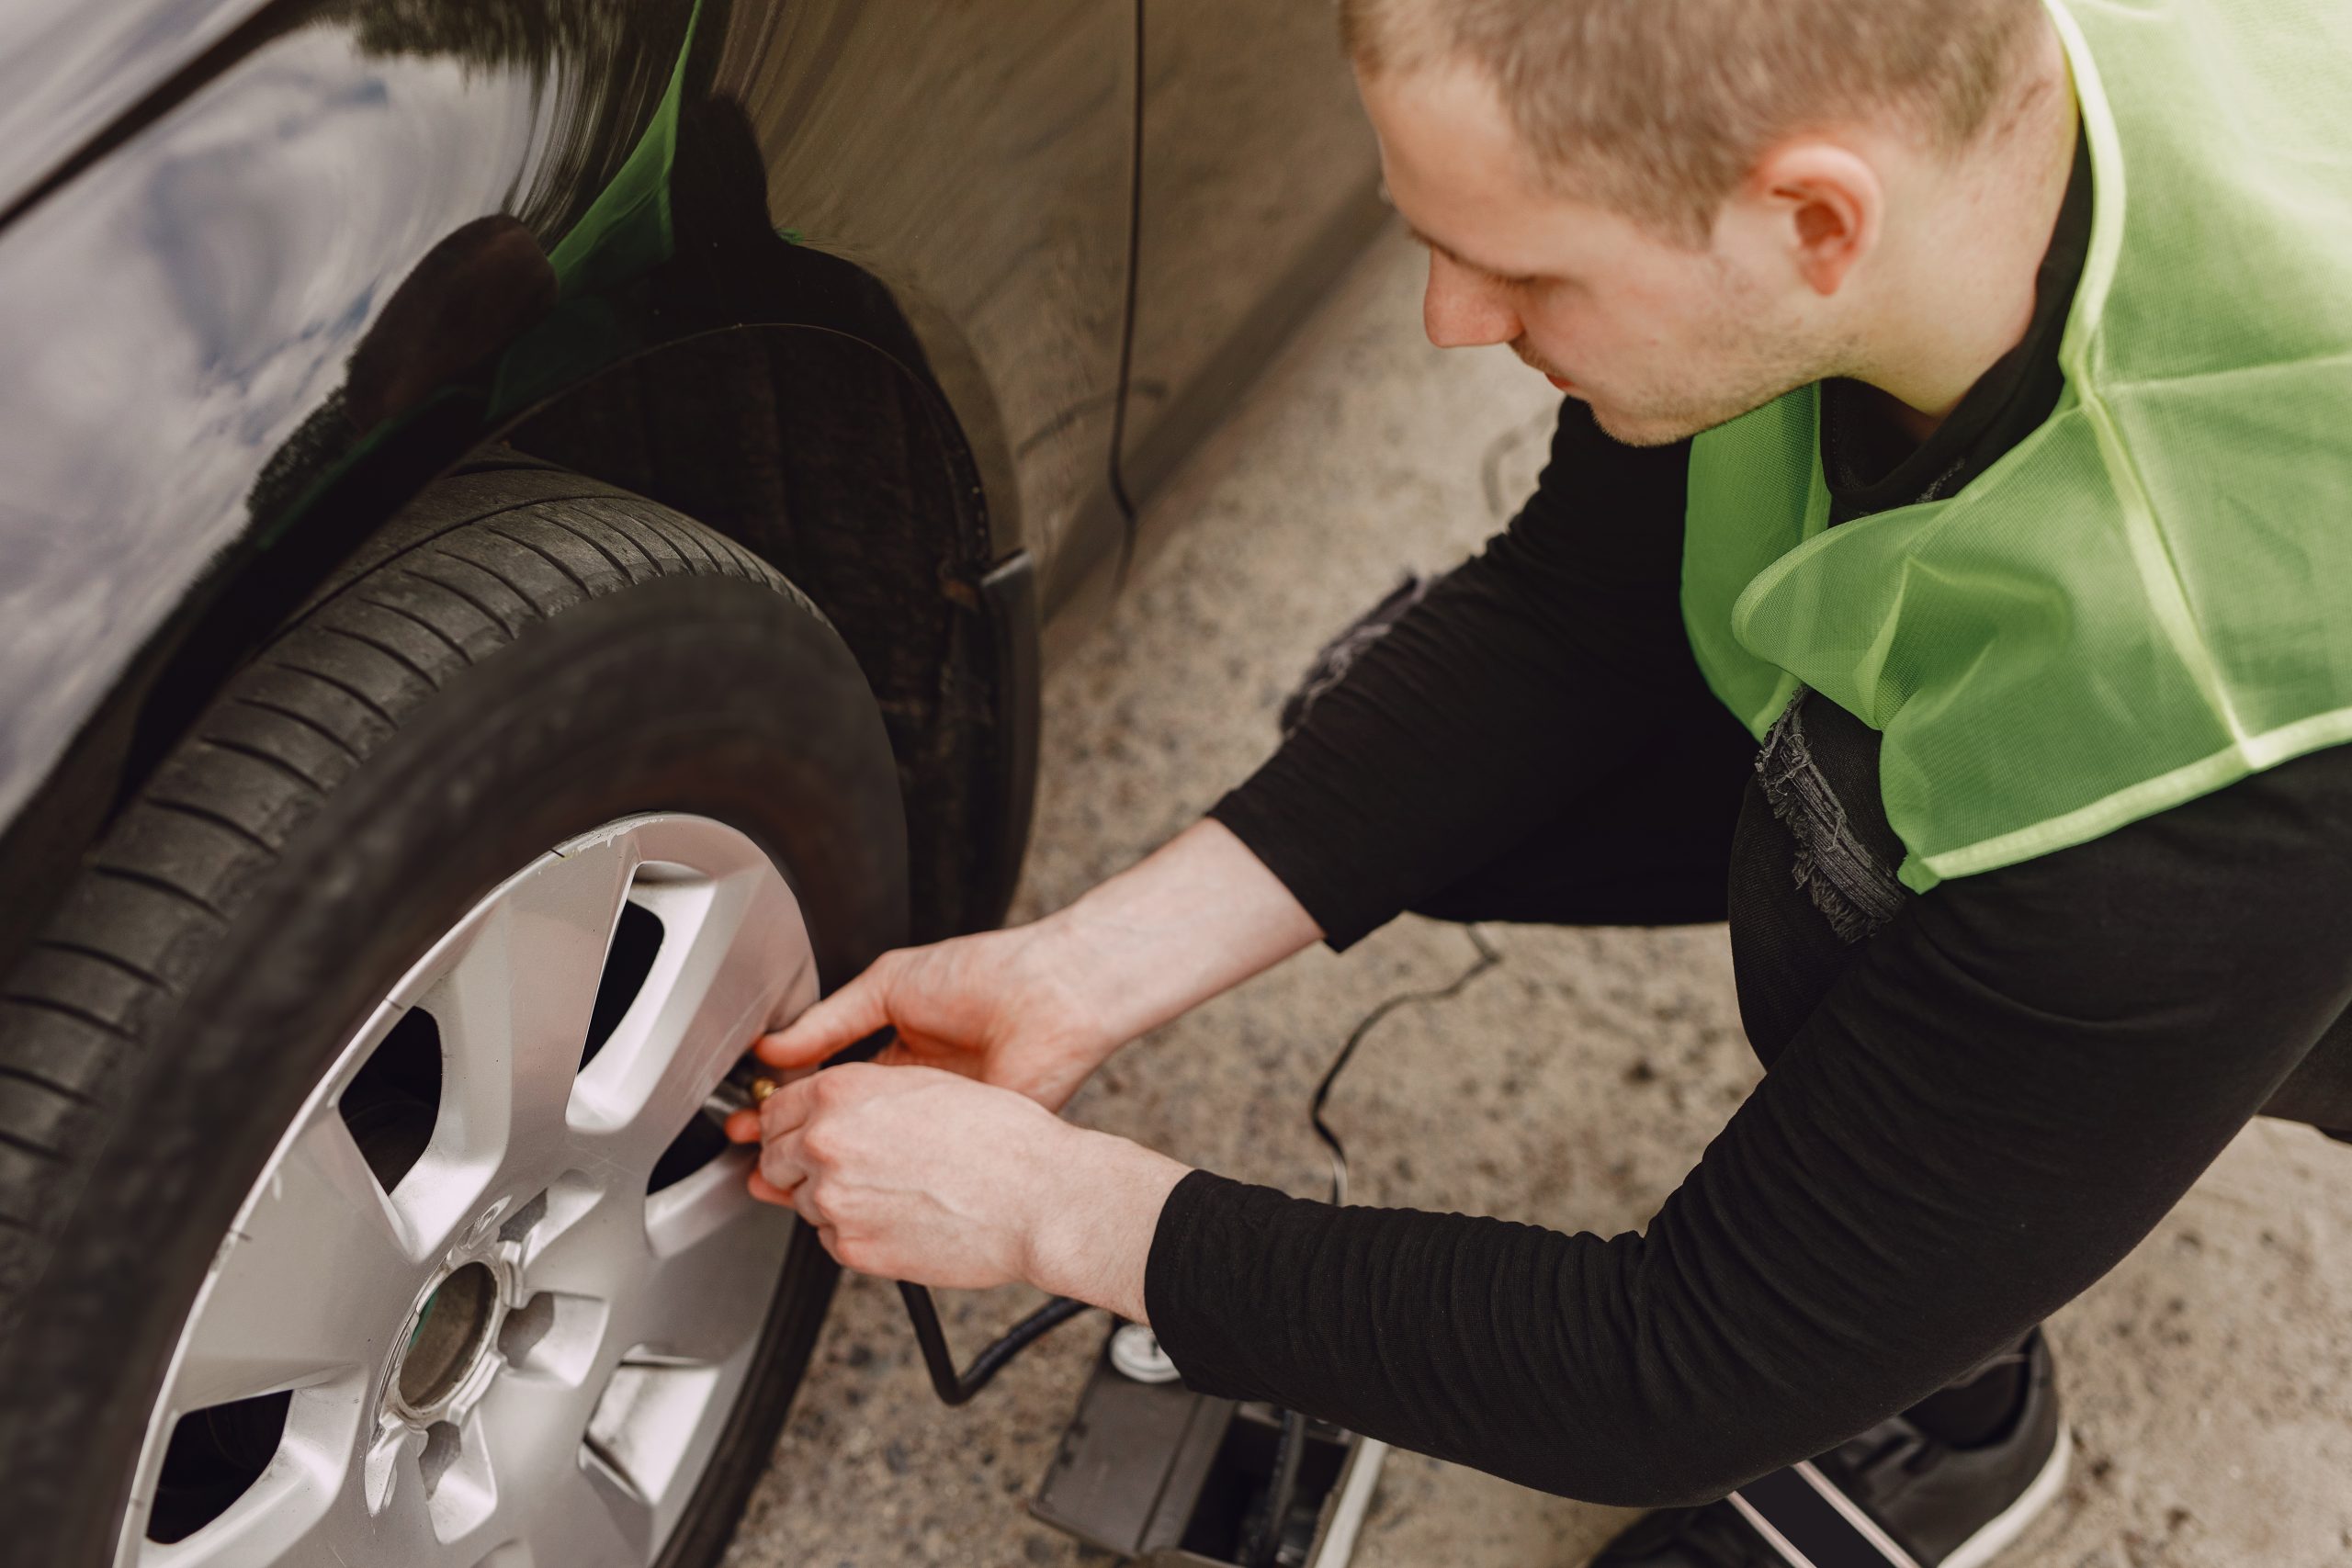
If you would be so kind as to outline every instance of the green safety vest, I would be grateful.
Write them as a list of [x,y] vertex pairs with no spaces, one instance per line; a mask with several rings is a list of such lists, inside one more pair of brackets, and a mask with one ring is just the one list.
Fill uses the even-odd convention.
[[2352,0],[2052,0],[2075,76],[2096,188],[2091,244],[2059,353],[2066,386],[2050,420],[1956,495],[1827,527],[1830,502],[1818,455],[1818,387],[1808,387],[1695,440],[1690,464],[1682,603],[1690,643],[1713,690],[1760,739],[1802,683],[1883,733],[1881,788],[1888,819],[1908,851],[1900,879],[1915,891],[2080,843],[2352,735]]

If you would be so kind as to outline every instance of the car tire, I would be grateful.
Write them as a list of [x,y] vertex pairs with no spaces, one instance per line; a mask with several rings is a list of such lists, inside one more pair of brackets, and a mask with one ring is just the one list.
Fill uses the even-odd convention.
[[[906,842],[896,771],[879,713],[855,662],[820,613],[773,569],[718,535],[645,500],[557,469],[518,465],[458,474],[436,485],[383,529],[230,680],[95,848],[58,912],[7,980],[0,1013],[0,1495],[12,1561],[60,1564],[115,1562],[133,1472],[175,1343],[231,1224],[322,1075],[394,983],[488,890],[566,840],[639,813],[684,813],[718,821],[764,851],[799,903],[820,976],[830,987],[905,936]],[[708,1563],[722,1551],[800,1380],[837,1275],[810,1228],[799,1227],[725,1435],[659,1560],[667,1568]]]

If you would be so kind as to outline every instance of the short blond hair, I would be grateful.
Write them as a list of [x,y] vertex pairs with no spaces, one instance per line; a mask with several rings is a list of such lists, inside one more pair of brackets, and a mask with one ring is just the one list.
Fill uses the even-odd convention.
[[2007,97],[2041,0],[1339,0],[1342,43],[1366,76],[1460,61],[1486,73],[1544,176],[1557,187],[1596,200],[1690,245],[1703,245],[1721,207],[1778,140],[1874,112],[1900,112],[1940,147],[1956,152],[1975,141]]

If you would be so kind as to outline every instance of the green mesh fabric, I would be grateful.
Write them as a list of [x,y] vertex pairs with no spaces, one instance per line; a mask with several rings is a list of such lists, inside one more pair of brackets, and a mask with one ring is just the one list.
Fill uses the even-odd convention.
[[1683,602],[1690,639],[1713,690],[1760,739],[1800,681],[1883,732],[1882,788],[1889,819],[1909,851],[1901,877],[1916,890],[2075,845],[2311,750],[2352,739],[2352,6],[2344,0],[2064,0],[2052,6],[2075,71],[2096,186],[2092,244],[2060,353],[2068,386],[2050,421],[1956,496],[1828,527],[1813,387],[1699,438],[1691,460]]

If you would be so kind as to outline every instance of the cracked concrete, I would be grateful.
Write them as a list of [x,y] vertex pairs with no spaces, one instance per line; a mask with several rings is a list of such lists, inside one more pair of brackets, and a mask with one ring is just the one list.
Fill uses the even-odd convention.
[[[1419,337],[1419,252],[1395,238],[1378,245],[1152,510],[1170,541],[1118,610],[1052,678],[1040,822],[1019,913],[1056,908],[1185,826],[1270,750],[1279,702],[1322,641],[1408,570],[1443,570],[1507,516],[1543,463],[1555,398],[1506,352],[1439,355]],[[2052,1325],[2079,1460],[2065,1498],[2003,1562],[2081,1568],[2300,1568],[2352,1560],[2352,1151],[2299,1128],[2257,1123],[2138,1252]],[[1738,1024],[1724,932],[1485,929],[1504,960],[1442,1001],[1403,1001],[1371,1028],[1326,1112],[1350,1150],[1354,1201],[1476,1212],[1608,1234],[1639,1226],[1678,1182],[1758,1076]],[[960,1412],[933,1403],[894,1290],[853,1278],[821,1339],[808,1380],[729,1560],[738,1568],[1103,1562],[1025,1514],[1102,1330],[1092,1317],[1063,1328]],[[1074,1103],[1073,1115],[1236,1177],[1321,1195],[1329,1167],[1305,1118],[1308,1094],[1351,1027],[1381,999],[1448,987],[1479,958],[1464,931],[1407,919],[1341,958],[1317,950],[1152,1035],[1110,1065]],[[1356,1561],[1365,1568],[1577,1565],[1626,1518],[1410,1455],[1394,1457]],[[943,1297],[949,1335],[965,1357],[1035,1303],[1030,1292]]]

